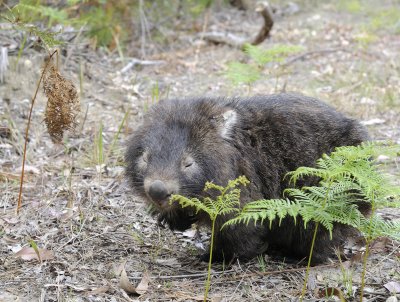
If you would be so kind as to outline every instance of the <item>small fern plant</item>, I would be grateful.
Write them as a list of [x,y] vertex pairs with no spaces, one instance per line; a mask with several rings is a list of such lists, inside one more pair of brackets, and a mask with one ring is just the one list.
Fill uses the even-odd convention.
[[288,45],[275,45],[268,49],[264,49],[250,44],[245,44],[243,49],[245,53],[250,59],[250,63],[230,62],[227,67],[227,70],[224,75],[236,86],[240,84],[246,84],[250,88],[252,84],[261,78],[262,72],[266,64],[273,62],[281,62],[290,55],[298,52],[304,49],[300,46]]
[[212,190],[217,192],[220,194],[214,199],[209,197],[205,197],[201,200],[197,198],[189,198],[179,195],[173,195],[169,203],[178,202],[183,208],[188,207],[194,207],[197,214],[200,210],[209,215],[211,222],[211,229],[210,248],[207,279],[205,289],[204,301],[206,302],[210,284],[212,257],[214,241],[215,229],[215,224],[217,217],[229,214],[236,214],[239,212],[240,202],[240,195],[241,191],[239,187],[241,185],[246,186],[249,182],[244,176],[241,176],[236,179],[229,181],[226,187],[220,186],[207,181],[204,190],[206,192]]
[[[365,236],[367,248],[364,260],[364,266],[361,290],[363,290],[366,265],[370,243],[379,236],[388,236],[395,239],[400,239],[400,222],[385,221],[375,214],[376,208],[387,205],[387,196],[399,196],[399,188],[391,184],[388,178],[381,171],[373,158],[381,154],[396,156],[400,151],[399,145],[389,146],[382,144],[365,143],[359,146],[351,146],[339,147],[329,155],[323,155],[316,163],[316,167],[301,167],[287,175],[293,184],[305,177],[315,177],[320,180],[318,186],[309,186],[301,188],[288,188],[284,192],[288,199],[259,200],[246,204],[237,217],[226,222],[224,226],[237,223],[262,222],[267,219],[271,222],[276,219],[282,219],[287,216],[291,216],[295,219],[300,215],[306,228],[308,222],[313,221],[315,226],[310,251],[306,274],[301,297],[301,301],[305,293],[316,235],[320,224],[326,228],[332,237],[332,231],[335,223],[347,224],[357,229]],[[353,202],[360,201],[371,204],[371,214],[366,218]]]

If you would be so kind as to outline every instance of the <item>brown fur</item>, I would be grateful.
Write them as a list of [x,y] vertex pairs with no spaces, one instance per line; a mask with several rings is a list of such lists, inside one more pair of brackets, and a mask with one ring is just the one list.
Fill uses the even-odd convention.
[[[210,224],[204,213],[195,214],[194,210],[189,208],[182,209],[178,204],[169,205],[168,201],[170,194],[179,194],[191,197],[204,195],[203,189],[206,181],[212,181],[217,184],[226,185],[228,181],[244,174],[252,183],[242,190],[242,203],[263,198],[281,198],[283,190],[289,185],[283,175],[301,166],[313,166],[316,160],[324,153],[328,153],[338,146],[359,144],[368,138],[367,132],[359,123],[346,117],[329,106],[315,99],[295,94],[278,94],[276,95],[229,99],[215,98],[182,99],[162,101],[153,107],[147,115],[143,125],[137,129],[130,141],[126,154],[127,174],[135,191],[154,206],[160,222],[166,222],[171,229],[185,230],[194,222]],[[274,248],[285,255],[306,257],[309,251],[313,230],[311,223],[306,230],[300,220],[295,226],[292,219],[284,219],[279,227],[275,221],[270,230],[268,221],[264,225],[238,224],[217,232],[215,244],[215,260],[235,258],[248,259]],[[344,240],[352,231],[348,226],[338,225],[334,229],[333,240],[329,240],[328,233],[321,227],[316,240],[313,263],[323,262],[333,254],[333,247],[340,246]],[[230,217],[224,216],[217,219],[217,230]],[[301,185],[310,184],[305,181]]]

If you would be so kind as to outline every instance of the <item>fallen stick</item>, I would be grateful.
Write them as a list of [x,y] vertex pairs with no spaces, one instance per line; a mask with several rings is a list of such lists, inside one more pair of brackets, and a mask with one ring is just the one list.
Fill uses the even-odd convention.
[[221,44],[226,44],[238,48],[242,48],[246,44],[257,45],[261,43],[270,36],[270,32],[273,26],[273,19],[271,10],[269,4],[266,2],[261,2],[257,4],[256,11],[260,13],[263,18],[263,25],[255,38],[251,39],[247,39],[236,36],[230,33],[218,32],[207,32],[201,34],[202,38],[210,42]]

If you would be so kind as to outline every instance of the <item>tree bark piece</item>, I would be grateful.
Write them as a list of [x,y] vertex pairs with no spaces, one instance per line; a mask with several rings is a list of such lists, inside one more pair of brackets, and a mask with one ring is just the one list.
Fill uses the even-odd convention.
[[257,45],[261,43],[267,38],[269,37],[271,29],[272,29],[273,25],[274,24],[271,10],[268,3],[266,2],[262,2],[257,4],[256,11],[258,12],[262,15],[264,22],[263,26],[256,37],[251,43],[253,45]]

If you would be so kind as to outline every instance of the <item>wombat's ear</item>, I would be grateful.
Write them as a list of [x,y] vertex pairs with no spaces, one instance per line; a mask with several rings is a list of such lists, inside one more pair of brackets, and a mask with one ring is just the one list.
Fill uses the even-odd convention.
[[226,139],[231,139],[232,131],[237,122],[238,118],[237,113],[234,109],[229,109],[224,112],[223,112],[219,118],[217,118],[218,124],[218,129],[221,136],[222,137]]

